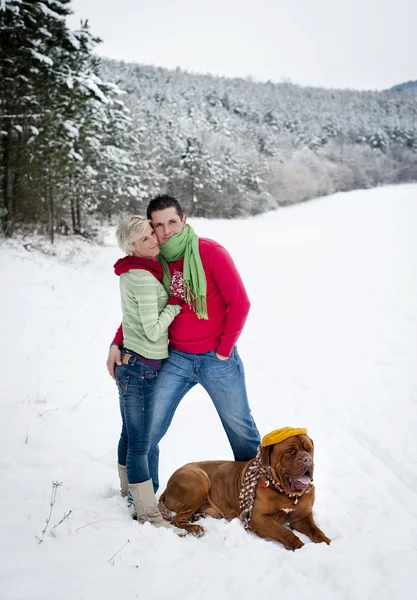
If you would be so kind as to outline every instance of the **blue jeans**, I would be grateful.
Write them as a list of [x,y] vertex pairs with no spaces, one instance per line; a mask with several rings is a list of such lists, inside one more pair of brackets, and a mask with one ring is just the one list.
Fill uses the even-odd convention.
[[168,430],[179,402],[191,388],[200,383],[208,393],[216,409],[230,443],[236,461],[246,461],[255,457],[260,440],[260,436],[250,410],[246,389],[243,365],[235,346],[230,357],[226,362],[218,359],[214,351],[201,354],[192,354],[170,349],[169,356],[164,362],[155,385],[155,406],[152,429],[151,447],[149,453],[149,468],[155,491],[159,488],[158,468],[159,456],[158,444]]
[[149,480],[148,453],[150,448],[151,438],[152,419],[154,408],[154,393],[156,378],[159,373],[146,365],[137,357],[131,355],[127,364],[123,363],[126,351],[122,350],[122,365],[115,365],[115,373],[119,394],[120,408],[122,419],[122,430],[118,448],[118,462],[122,465],[126,465],[128,481],[132,484],[139,483]]

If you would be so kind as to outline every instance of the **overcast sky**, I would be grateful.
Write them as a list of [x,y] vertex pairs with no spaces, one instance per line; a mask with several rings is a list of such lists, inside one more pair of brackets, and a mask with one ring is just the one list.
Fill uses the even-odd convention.
[[236,77],[252,76],[256,80],[279,82],[284,79],[304,85],[364,89],[383,89],[404,81],[417,79],[417,0],[143,0],[72,0],[73,13],[68,22],[74,29],[81,19],[89,18],[93,33],[101,37],[103,42],[98,51],[102,56],[170,68],[180,67],[188,71]]

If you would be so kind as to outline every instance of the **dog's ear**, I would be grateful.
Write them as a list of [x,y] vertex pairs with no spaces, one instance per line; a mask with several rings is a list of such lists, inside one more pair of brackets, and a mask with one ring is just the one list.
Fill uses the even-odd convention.
[[260,456],[260,461],[262,465],[262,466],[266,468],[270,466],[270,461],[271,453],[273,446],[274,445],[270,445],[265,447],[261,447]]

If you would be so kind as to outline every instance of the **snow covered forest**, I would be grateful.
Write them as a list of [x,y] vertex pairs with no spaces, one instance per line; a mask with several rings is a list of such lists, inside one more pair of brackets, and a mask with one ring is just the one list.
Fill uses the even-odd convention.
[[0,50],[0,109],[1,131],[0,168],[0,216],[5,236],[26,228],[47,232],[53,242],[55,232],[90,234],[91,217],[102,221],[127,212],[142,213],[151,195],[166,191],[180,198],[189,216],[214,218],[245,216],[341,191],[417,180],[417,94],[398,90],[366,92],[303,87],[289,83],[258,83],[245,79],[230,79],[100,59],[93,53],[98,41],[86,20],[76,32],[68,29],[65,19],[71,10],[71,0],[28,1],[3,0],[0,6],[1,45]]

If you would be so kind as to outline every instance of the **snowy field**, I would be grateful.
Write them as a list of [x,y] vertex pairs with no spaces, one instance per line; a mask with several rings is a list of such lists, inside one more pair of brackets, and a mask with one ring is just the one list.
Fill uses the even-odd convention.
[[[171,533],[132,521],[124,501],[118,495],[116,451],[120,427],[116,387],[104,368],[108,346],[120,321],[118,281],[111,267],[120,254],[111,229],[103,246],[64,240],[57,243],[56,256],[23,248],[21,242],[0,240],[0,289],[2,374],[0,380],[0,599],[5,600],[163,600],[235,600],[274,597],[290,600],[392,600],[416,598],[417,520],[417,184],[335,195],[242,221],[189,220],[199,234],[222,242],[236,259],[253,305],[238,347],[244,363],[251,406],[261,434],[286,425],[307,427],[315,443],[316,522],[333,541],[330,546],[316,545],[300,534],[306,545],[295,553],[245,532],[240,522],[205,519],[206,536],[180,539]],[[201,388],[194,388],[183,400],[161,448],[161,490],[174,469],[191,460],[232,458],[229,446],[211,402]],[[48,529],[39,543],[50,509],[52,482],[59,482]]]

